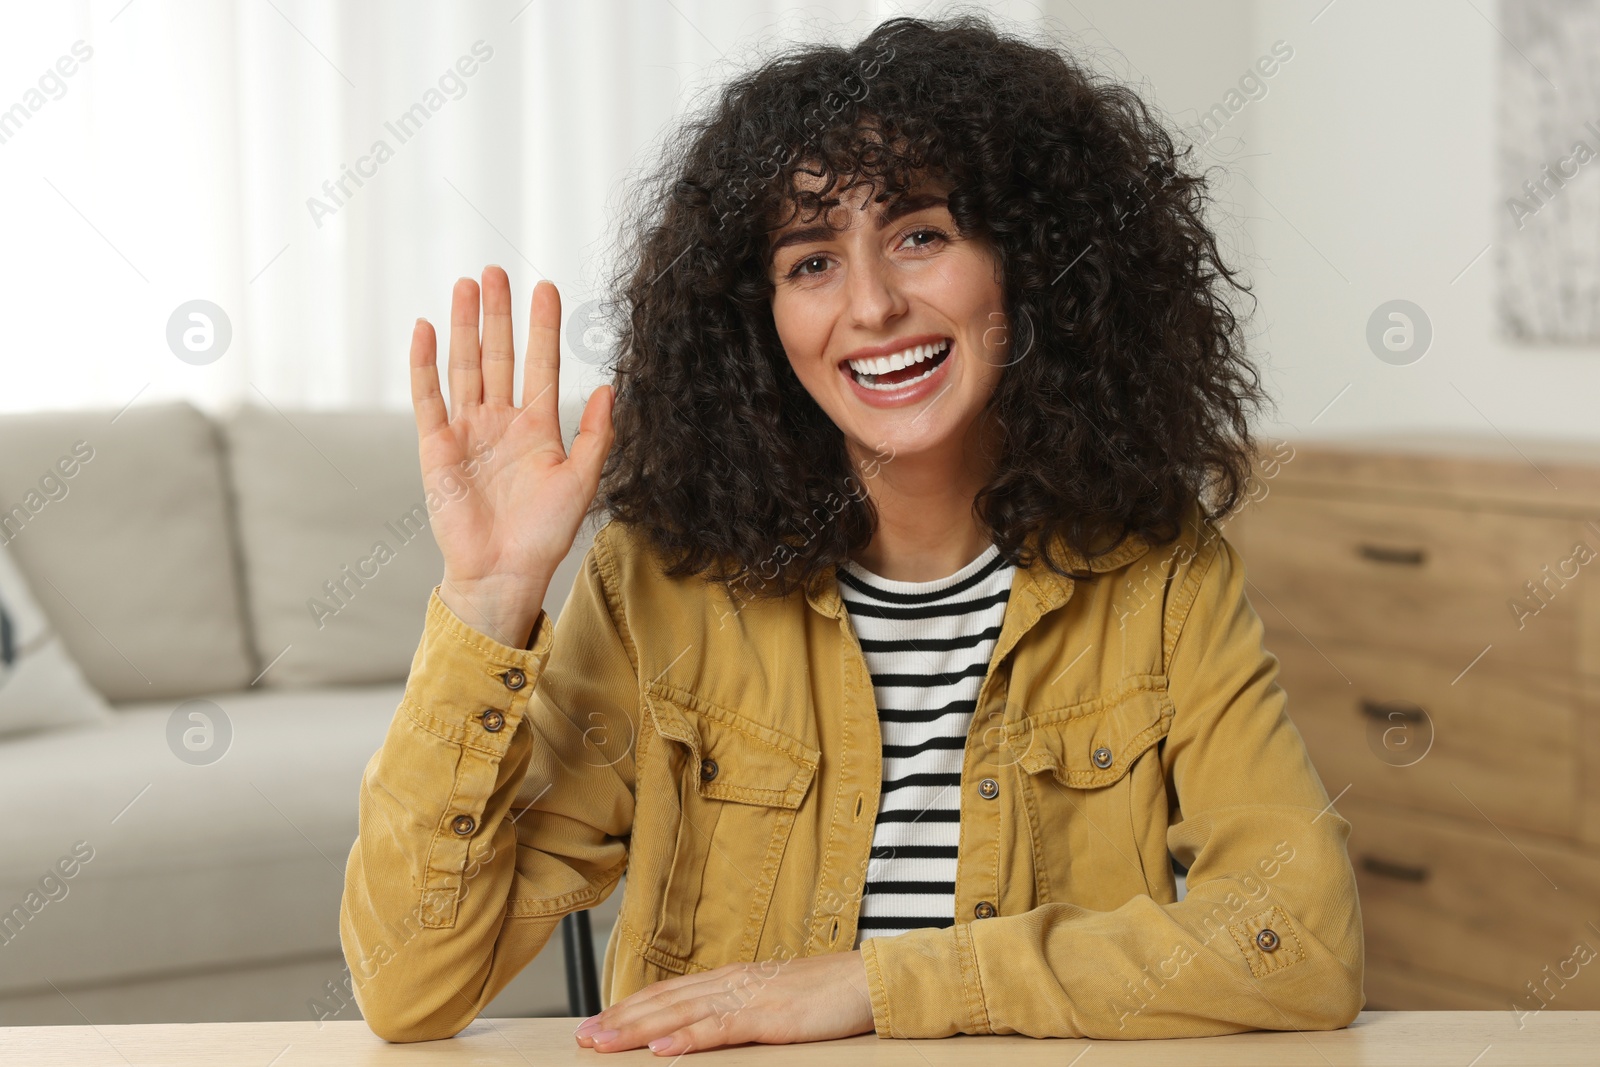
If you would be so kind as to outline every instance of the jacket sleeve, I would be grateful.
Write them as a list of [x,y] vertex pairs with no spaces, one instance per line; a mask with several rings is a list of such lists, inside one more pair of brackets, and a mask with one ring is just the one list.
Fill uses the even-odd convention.
[[1169,693],[1176,711],[1160,757],[1176,803],[1167,832],[1168,850],[1189,866],[1185,899],[1163,905],[1144,893],[1107,912],[1054,902],[1026,912],[867,941],[863,947],[877,1031],[883,1036],[926,1038],[965,1032],[1099,1038],[1161,1038],[1215,1035],[1249,1030],[1334,1029],[1350,1024],[1364,1005],[1362,924],[1346,842],[1351,826],[1334,811],[1287,711],[1276,656],[1264,649],[1262,622],[1246,598],[1244,562],[1211,522],[1203,524],[1202,548],[1171,584],[1168,611],[1179,624],[1168,658]]
[[365,768],[359,794],[358,837],[347,860],[339,931],[357,1002],[372,1031],[389,1041],[420,1041],[452,1036],[465,1028],[545,945],[562,916],[603,901],[623,874],[633,814],[633,749],[638,704],[632,649],[613,615],[607,589],[616,573],[603,530],[588,553],[556,626],[542,609],[528,650],[510,648],[465,625],[433,592],[402,700],[380,748]]

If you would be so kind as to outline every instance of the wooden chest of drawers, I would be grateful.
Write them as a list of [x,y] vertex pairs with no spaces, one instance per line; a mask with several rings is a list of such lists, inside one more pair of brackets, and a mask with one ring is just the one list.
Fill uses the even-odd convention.
[[1252,485],[1251,498],[1222,527],[1245,561],[1249,595],[1266,626],[1266,648],[1277,656],[1291,714],[1341,815],[1348,819],[1366,935],[1368,1009],[1600,1010],[1600,445],[1453,436],[1385,436],[1332,442],[1272,442]]

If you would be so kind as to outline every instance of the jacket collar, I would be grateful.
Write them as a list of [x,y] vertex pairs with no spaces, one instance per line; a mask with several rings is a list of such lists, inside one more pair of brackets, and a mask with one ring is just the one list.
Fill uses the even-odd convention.
[[[1044,614],[1066,603],[1073,587],[1073,580],[1053,572],[1035,550],[1033,564],[1017,570],[1007,608],[1008,617],[1004,629],[1020,635]],[[1141,536],[1132,532],[1109,552],[1089,561],[1068,546],[1059,531],[1053,540],[1055,558],[1066,561],[1069,569],[1079,572],[1101,573],[1121,567],[1145,554],[1152,546]],[[837,591],[837,565],[816,573],[806,585],[806,601],[824,615],[837,619],[845,617],[847,611]],[[1026,543],[1029,549],[1038,549],[1037,533],[1030,535]],[[1024,617],[1017,618],[1019,608]]]

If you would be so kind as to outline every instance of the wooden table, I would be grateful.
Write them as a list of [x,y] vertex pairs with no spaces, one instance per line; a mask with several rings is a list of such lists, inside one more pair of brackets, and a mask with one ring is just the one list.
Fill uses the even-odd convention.
[[[1495,1012],[1364,1012],[1349,1029],[1324,1032],[1257,1032],[1213,1038],[1134,1042],[1071,1040],[1038,1041],[1019,1037],[960,1037],[931,1041],[882,1040],[870,1035],[842,1041],[786,1046],[749,1046],[692,1054],[683,1063],[721,1067],[825,1064],[829,1067],[976,1067],[1003,1062],[1008,1067],[1097,1067],[1102,1064],[1253,1067],[1381,1067],[1479,1067],[1593,1065],[1600,1063],[1600,1012],[1545,1011],[1520,1020],[1508,1010]],[[577,1019],[479,1019],[452,1040],[392,1045],[374,1036],[362,1021],[296,1022],[30,1027],[0,1028],[0,1063],[22,1067],[354,1067],[371,1064],[474,1065],[478,1067],[663,1063],[646,1050],[606,1055],[577,1047],[570,1036]]]

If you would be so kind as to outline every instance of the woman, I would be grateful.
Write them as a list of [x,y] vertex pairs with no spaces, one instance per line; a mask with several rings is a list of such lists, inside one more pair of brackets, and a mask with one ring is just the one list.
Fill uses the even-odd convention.
[[[445,564],[400,710],[364,778],[340,924],[359,1002],[374,1031],[398,1042],[456,1034],[543,948],[561,918],[628,884],[605,958],[606,1009],[577,1028],[578,1043],[606,1052],[645,1046],[664,1056],[730,1043],[972,1033],[1153,1038],[1348,1025],[1362,1006],[1362,932],[1342,821],[1308,760],[1221,522],[1243,500],[1253,451],[1245,408],[1263,399],[1220,286],[1234,283],[1201,219],[1204,183],[1178,169],[1171,140],[1132,93],[972,18],[936,24],[896,18],[851,49],[808,48],[735,81],[671,154],[618,288],[624,312],[615,383],[591,395],[569,455],[556,416],[559,302],[553,285],[534,289],[522,406],[514,405],[510,285],[497,267],[477,285],[458,282],[451,312],[449,411],[440,397],[433,328],[419,319],[410,357],[422,466]],[[540,604],[583,519],[608,515],[555,627]],[[1187,894],[1178,900],[1173,862],[1187,868]]]

